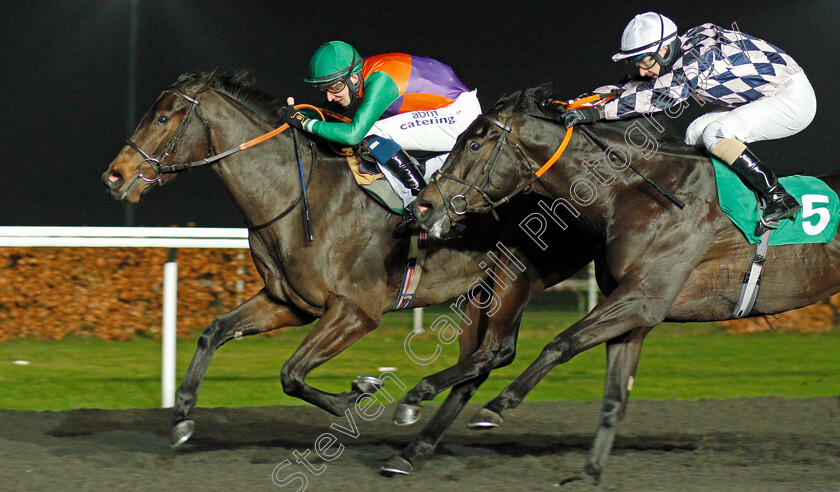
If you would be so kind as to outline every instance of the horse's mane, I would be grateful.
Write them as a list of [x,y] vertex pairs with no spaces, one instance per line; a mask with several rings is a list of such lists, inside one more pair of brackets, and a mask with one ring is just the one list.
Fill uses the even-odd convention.
[[[502,96],[486,113],[499,113],[507,111],[529,115],[544,119],[557,121],[559,126],[563,124],[556,113],[545,106],[545,101],[561,99],[554,94],[549,83],[540,86],[522,89]],[[662,132],[652,131],[661,149],[676,153],[695,155],[705,155],[701,148],[686,145],[683,140],[672,120],[662,113],[658,113],[651,118],[666,130]],[[612,140],[624,141],[624,133],[628,127],[637,122],[637,118],[603,121],[590,125],[596,132]],[[644,128],[649,131],[652,127],[651,123],[644,123]]]
[[[284,106],[283,102],[274,96],[257,88],[252,80],[248,71],[239,70],[232,73],[215,73],[209,88],[222,92],[271,125],[278,126],[282,123],[279,117],[279,109]],[[181,75],[172,87],[188,84],[204,79],[211,74],[203,72],[189,72]]]

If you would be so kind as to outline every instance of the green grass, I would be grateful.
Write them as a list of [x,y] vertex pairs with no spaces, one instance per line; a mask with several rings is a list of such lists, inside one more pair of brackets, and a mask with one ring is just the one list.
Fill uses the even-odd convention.
[[[840,395],[840,332],[824,334],[768,333],[729,336],[712,323],[692,324],[663,324],[647,337],[632,395],[634,399],[691,399],[747,397],[771,395],[794,398]],[[75,408],[134,408],[155,407],[160,405],[160,340],[140,338],[121,343],[76,337],[57,341],[16,340],[0,343],[0,408],[31,410],[59,410]],[[283,394],[279,376],[281,367],[308,332],[308,327],[289,329],[275,336],[263,335],[230,342],[215,354],[199,396],[200,407],[293,404],[303,403]],[[337,392],[349,389],[349,381],[358,374],[378,374],[377,367],[397,367],[396,373],[410,388],[424,376],[452,365],[457,359],[458,344],[442,345],[443,353],[435,362],[424,367],[413,363],[404,352],[403,343],[412,326],[411,312],[386,314],[382,326],[333,360],[313,371],[306,382],[325,391]],[[579,314],[553,312],[538,304],[525,315],[515,363],[494,372],[473,400],[479,402],[490,400],[537,356],[546,342],[579,318]],[[556,368],[529,396],[528,400],[601,400],[605,370],[605,350],[601,345]],[[196,347],[196,339],[178,340],[177,363],[179,383]],[[431,331],[416,338],[411,346],[417,355],[432,355],[437,339]],[[426,311],[425,327],[446,310],[437,308]],[[29,365],[12,365],[15,360],[31,361]]]

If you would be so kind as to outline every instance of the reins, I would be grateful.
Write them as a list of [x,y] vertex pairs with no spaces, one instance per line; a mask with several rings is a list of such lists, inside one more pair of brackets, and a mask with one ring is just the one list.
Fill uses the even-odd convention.
[[[575,126],[568,127],[558,148],[548,160],[529,178],[503,197],[494,201],[477,183],[487,171],[487,181],[496,159],[507,141],[507,137],[511,131],[509,124],[510,118],[504,123],[486,115],[482,116],[503,131],[493,151],[473,183],[471,184],[451,174],[440,172],[432,180],[441,195],[448,212],[460,216],[470,212],[490,212],[496,220],[500,220],[494,208],[510,201],[513,197],[533,186],[536,181],[555,164],[565,151],[570,141]],[[684,203],[669,192],[660,185],[648,177],[620,155],[616,154],[619,160],[626,165],[680,209],[684,208]],[[548,100],[544,104],[557,104],[562,106],[564,112],[579,108],[589,103],[606,102],[614,96],[604,97],[600,94],[595,94],[568,103],[555,100]],[[438,177],[452,180],[468,187],[467,191],[454,195],[451,199],[447,199],[439,182]],[[465,195],[471,189],[480,194],[487,205],[475,207],[470,206]],[[606,151],[610,148],[605,142],[595,135],[586,126],[580,126],[581,131],[597,145]],[[513,145],[528,160],[518,143]],[[462,207],[456,206],[456,200],[463,203]]]
[[[660,185],[644,174],[629,161],[624,159],[619,153],[615,155],[622,163],[626,165],[660,193],[677,206],[678,208],[683,209],[685,204]],[[602,99],[600,94],[595,94],[569,104],[561,101],[550,101],[549,104],[560,104],[567,111],[575,109],[585,103],[602,100],[607,101],[613,97],[609,97]],[[593,133],[590,129],[585,126],[581,126],[580,130],[592,140],[597,145],[606,152],[611,147]],[[567,131],[567,138],[569,135],[569,130],[574,127],[570,127]]]
[[[573,127],[568,128],[560,145],[550,158],[538,169],[532,177],[521,184],[505,196],[495,201],[477,184],[488,168],[491,170],[500,152],[506,144],[507,136],[511,130],[509,124],[510,118],[504,123],[486,115],[480,115],[502,130],[502,134],[482,170],[476,178],[475,182],[471,184],[451,174],[440,172],[432,180],[439,192],[449,212],[461,216],[469,212],[479,212],[489,211],[498,222],[499,218],[495,210],[499,206],[510,201],[513,197],[532,186],[534,182],[542,176],[560,157],[567,147],[573,132]],[[464,185],[480,194],[488,205],[478,207],[470,207],[465,195],[461,193],[455,195],[448,201],[438,180],[438,176],[447,178]],[[571,103],[569,108],[573,109],[593,100],[592,96]],[[459,210],[454,203],[456,199],[463,200],[464,208]],[[528,160],[520,146],[515,143],[515,148]]]
[[[190,103],[187,111],[179,125],[164,145],[157,157],[151,155],[130,139],[126,140],[126,144],[140,154],[144,159],[138,167],[148,162],[156,174],[153,178],[148,178],[141,172],[134,178],[162,185],[162,175],[188,171],[196,167],[210,165],[234,154],[251,148],[275,137],[289,128],[288,124],[284,124],[268,132],[222,152],[199,160],[166,165],[162,164],[165,159],[177,151],[177,146],[194,114],[200,118],[206,133],[208,145],[208,154],[212,151],[213,145],[209,122],[201,115],[199,109],[201,95],[209,89],[215,72],[212,73],[202,88],[197,91],[195,96],[191,97],[173,88],[166,89]],[[256,231],[272,225],[287,215],[303,200],[305,207],[304,217],[306,229],[306,239],[309,243],[314,239],[308,201],[306,197],[306,190],[312,178],[317,157],[314,147],[314,143],[310,141],[311,161],[309,177],[305,180],[296,129],[293,138],[301,182],[301,194],[284,210],[272,219],[256,226],[249,226],[249,231]],[[322,119],[325,119],[325,114],[338,120],[348,122],[352,120],[343,115],[308,104],[300,104],[291,106],[296,109],[314,109]]]
[[[176,173],[189,170],[196,167],[212,164],[231,155],[248,149],[271,139],[287,130],[290,125],[284,124],[264,134],[242,143],[237,146],[207,158],[189,162],[162,166],[157,169],[159,174],[167,174]],[[325,115],[344,121],[350,121],[349,118],[337,113],[308,104],[299,104],[292,106],[296,109],[313,109],[324,119]],[[192,104],[198,107],[199,102],[196,98],[194,104],[190,99],[186,99]],[[188,97],[176,91],[169,89],[170,91],[175,93],[182,97],[187,98]],[[130,140],[126,142],[134,148],[139,151],[139,150]]]

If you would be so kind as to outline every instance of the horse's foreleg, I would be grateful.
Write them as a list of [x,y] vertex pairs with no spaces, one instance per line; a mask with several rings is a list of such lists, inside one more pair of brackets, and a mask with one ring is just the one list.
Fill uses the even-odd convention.
[[585,480],[598,484],[602,471],[606,465],[614,441],[617,425],[624,417],[632,384],[632,379],[636,372],[644,338],[650,332],[650,328],[643,328],[633,330],[621,336],[607,342],[607,371],[605,387],[605,394],[599,426],[584,471]]
[[339,394],[327,393],[307,385],[304,381],[307,374],[316,367],[333,358],[363,336],[378,326],[378,321],[371,318],[357,305],[345,297],[333,294],[326,301],[326,311],[284,366],[281,372],[281,380],[285,394],[299,398],[338,416],[355,403],[358,397],[367,392],[371,392],[378,388],[369,389],[354,387],[352,391]]
[[299,326],[311,322],[313,317],[292,307],[275,302],[262,290],[256,295],[228,313],[212,321],[202,333],[198,341],[196,350],[176,395],[175,410],[173,421],[173,446],[178,446],[187,440],[192,433],[192,422],[188,417],[197,400],[197,395],[213,354],[220,347],[231,339],[265,332],[288,326]]
[[514,360],[517,337],[524,309],[531,296],[530,281],[522,275],[512,283],[502,284],[498,282],[494,285],[493,299],[487,299],[485,294],[468,304],[461,326],[459,364],[423,379],[399,401],[395,415],[395,423],[406,424],[415,422],[419,415],[420,402],[430,400],[447,388],[453,388],[444,402],[416,438],[397,456],[393,457],[380,468],[383,474],[409,474],[418,463],[430,458],[442,436],[492,370],[509,364]]
[[[502,411],[516,407],[533,388],[557,365],[566,362],[579,353],[633,331],[645,334],[664,319],[670,307],[688,276],[691,267],[682,264],[682,270],[677,266],[663,263],[660,267],[666,272],[651,272],[645,277],[625,280],[602,302],[589,314],[556,337],[546,346],[535,361],[497,396],[473,417],[471,424],[475,427],[496,427],[502,422]],[[613,408],[614,403],[608,399],[605,403],[603,414],[616,413],[601,420],[598,437],[592,449],[592,455],[581,477],[592,482],[598,482],[611,446],[614,430],[606,427],[619,419],[622,405]],[[629,362],[632,353],[638,349],[628,348],[628,355],[616,354],[615,368],[628,364],[623,370],[630,376]],[[612,383],[621,385],[622,376],[616,376],[616,381],[609,384],[607,390],[610,395]],[[621,399],[621,388],[616,396],[611,394],[611,399]]]
[[[406,475],[411,473],[420,462],[431,457],[443,433],[447,430],[477,389],[487,379],[487,373],[456,385],[436,412],[414,440],[398,455],[393,456],[381,466],[380,472],[388,476],[396,474]],[[475,352],[486,334],[488,317],[475,303],[468,302],[460,328],[459,343],[460,352],[459,361],[464,362]],[[403,418],[412,415],[412,424],[419,415],[419,406],[405,405],[405,396],[398,405],[398,409],[403,407]],[[417,392],[419,384],[408,393]]]
[[470,380],[454,386],[441,406],[424,427],[418,436],[398,455],[394,455],[379,468],[381,473],[388,476],[397,474],[406,475],[412,473],[417,465],[430,458],[442,436],[463,409],[479,387],[488,377],[490,373],[485,373]]
[[421,403],[432,399],[445,390],[511,363],[515,356],[518,332],[525,306],[530,298],[529,281],[523,274],[511,284],[495,285],[492,299],[486,299],[486,295],[469,302],[467,311],[461,325],[461,347],[460,360],[456,365],[424,378],[401,399],[396,410],[394,420],[399,426],[413,423],[417,420]]

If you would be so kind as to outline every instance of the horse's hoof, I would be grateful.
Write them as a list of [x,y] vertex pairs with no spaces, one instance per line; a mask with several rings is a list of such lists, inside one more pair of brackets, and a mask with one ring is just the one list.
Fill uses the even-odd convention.
[[590,462],[585,465],[583,470],[581,474],[581,479],[585,482],[592,485],[598,485],[600,481],[601,473],[601,468]]
[[383,384],[382,380],[373,376],[358,376],[352,380],[351,385],[352,390],[361,393],[373,394],[381,388]]
[[396,408],[393,419],[394,424],[401,426],[407,426],[416,423],[419,419],[420,411],[422,407],[419,405],[415,405],[399,403]]
[[407,460],[397,455],[392,457],[380,467],[380,473],[385,476],[404,475],[410,475],[414,470],[413,465]]
[[577,475],[576,475],[569,477],[560,481],[559,484],[561,486],[566,485],[572,483],[579,482],[583,480],[581,476]]
[[503,423],[504,419],[500,414],[483,407],[471,418],[468,424],[468,428],[475,430],[481,430],[497,428]]
[[185,420],[180,422],[172,427],[172,435],[171,446],[175,448],[179,447],[191,437],[194,432],[195,425],[193,420]]

